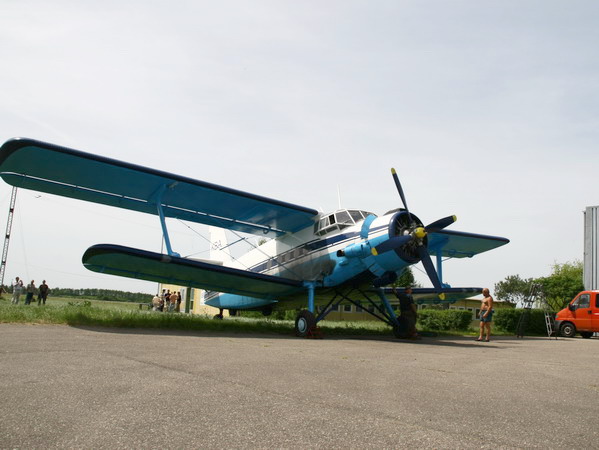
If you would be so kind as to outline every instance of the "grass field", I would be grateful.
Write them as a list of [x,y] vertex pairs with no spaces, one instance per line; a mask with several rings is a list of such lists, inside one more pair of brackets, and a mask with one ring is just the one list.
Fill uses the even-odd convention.
[[[294,322],[289,320],[274,320],[267,318],[258,319],[238,317],[215,320],[210,317],[175,313],[161,313],[150,311],[145,307],[140,311],[138,303],[114,302],[65,298],[49,298],[45,306],[39,306],[35,303],[24,305],[22,296],[20,305],[12,305],[9,298],[5,297],[0,300],[0,323],[19,323],[62,324],[84,326],[96,326],[111,327],[216,331],[240,333],[266,333],[290,335],[294,333]],[[324,334],[361,335],[391,335],[391,328],[379,321],[342,322],[322,321],[318,324]]]

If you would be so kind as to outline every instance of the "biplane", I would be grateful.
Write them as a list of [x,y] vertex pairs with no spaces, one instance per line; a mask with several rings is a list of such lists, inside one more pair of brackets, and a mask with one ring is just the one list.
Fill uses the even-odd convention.
[[[298,336],[308,336],[328,313],[341,304],[352,304],[390,325],[396,337],[404,336],[405,326],[395,313],[391,286],[407,267],[421,262],[433,287],[413,290],[417,302],[451,302],[480,293],[482,288],[453,288],[441,281],[444,259],[470,257],[509,243],[507,238],[450,230],[446,229],[456,220],[455,216],[444,217],[426,225],[410,211],[397,172],[391,173],[403,205],[378,216],[372,212],[355,209],[342,209],[326,214],[313,209],[97,155],[25,138],[16,138],[5,142],[0,149],[0,175],[8,184],[22,188],[157,215],[161,225],[166,253],[158,253],[112,244],[93,245],[84,252],[82,262],[87,269],[96,272],[205,290],[205,304],[220,308],[220,318],[225,308],[233,315],[240,310],[258,310],[267,315],[276,309],[296,310],[295,331]],[[235,260],[203,260],[183,257],[172,249],[166,218],[174,218],[215,228],[262,236],[265,241]]]

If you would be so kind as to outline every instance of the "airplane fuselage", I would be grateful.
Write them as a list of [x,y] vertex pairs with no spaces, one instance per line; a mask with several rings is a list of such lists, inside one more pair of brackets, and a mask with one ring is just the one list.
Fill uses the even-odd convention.
[[[379,217],[369,213],[352,210],[354,217],[344,222],[338,220],[332,224],[334,215],[345,217],[342,210],[332,214],[320,216],[313,227],[306,228],[296,233],[287,234],[266,242],[240,257],[230,266],[245,270],[297,280],[309,280],[315,283],[317,304],[329,297],[328,293],[335,288],[340,288],[346,284],[371,285],[373,280],[388,273],[400,274],[411,262],[403,259],[395,252],[388,252],[383,255],[372,255],[372,248],[381,242],[387,240],[393,232],[392,225],[400,212],[395,212]],[[272,305],[276,308],[277,300],[269,300],[224,293],[208,292],[205,298],[205,303],[219,308],[242,309],[251,309]],[[296,303],[299,307],[306,302],[306,292],[302,292],[284,297],[286,309]],[[363,216],[359,221],[355,220],[358,212]],[[322,223],[323,219],[328,220],[328,225]]]

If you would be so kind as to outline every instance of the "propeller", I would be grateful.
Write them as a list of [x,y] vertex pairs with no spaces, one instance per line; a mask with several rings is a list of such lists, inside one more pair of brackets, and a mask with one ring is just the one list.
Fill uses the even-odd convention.
[[412,219],[399,178],[394,168],[391,171],[397,189],[406,211],[408,219],[408,228],[404,235],[392,237],[371,249],[374,256],[390,251],[398,249],[412,241],[416,241],[418,255],[424,267],[426,272],[441,300],[445,300],[445,295],[442,291],[442,285],[439,279],[424,240],[428,233],[441,230],[454,223],[458,218],[454,215],[445,217],[437,220],[424,227],[421,226],[413,227],[414,223]]
[[[406,199],[397,174],[394,168],[391,169],[392,175],[394,180],[399,194],[405,208],[405,209],[408,213],[409,214],[409,211]],[[407,216],[410,217],[409,215]]]

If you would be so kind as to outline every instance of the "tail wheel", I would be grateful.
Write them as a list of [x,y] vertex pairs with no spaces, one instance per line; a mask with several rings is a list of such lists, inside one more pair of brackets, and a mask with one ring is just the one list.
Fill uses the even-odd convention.
[[566,322],[561,325],[560,330],[561,335],[565,337],[574,337],[576,333],[576,328],[573,323],[567,322]]
[[295,322],[295,332],[297,336],[301,337],[305,337],[309,334],[310,330],[316,326],[316,319],[313,313],[306,310],[302,310],[297,314]]

